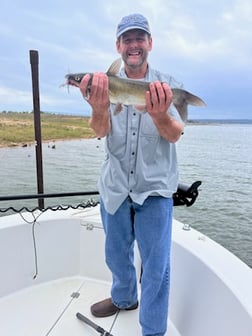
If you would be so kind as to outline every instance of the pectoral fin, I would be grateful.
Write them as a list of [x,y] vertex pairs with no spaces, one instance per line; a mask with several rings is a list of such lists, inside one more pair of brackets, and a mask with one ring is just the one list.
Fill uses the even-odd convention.
[[123,107],[121,103],[117,103],[115,107],[114,114],[115,115],[117,115],[122,111]]

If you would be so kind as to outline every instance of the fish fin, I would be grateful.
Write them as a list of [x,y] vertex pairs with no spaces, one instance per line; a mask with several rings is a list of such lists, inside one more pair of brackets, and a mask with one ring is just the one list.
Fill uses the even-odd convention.
[[115,115],[117,115],[122,111],[123,107],[121,103],[117,103],[115,107],[114,114]]
[[146,105],[135,105],[133,106],[137,111],[142,112],[146,112]]
[[121,58],[119,58],[113,62],[109,68],[106,74],[108,75],[112,75],[113,76],[117,75],[120,69],[122,61]]
[[187,121],[188,113],[188,104],[194,106],[206,106],[205,102],[200,98],[183,89],[176,88],[172,88],[173,96],[173,103],[177,110],[180,115],[181,119],[185,122]]
[[193,106],[206,106],[206,104],[202,99],[195,95],[194,95],[191,93],[187,91],[185,91],[186,95],[185,94],[185,98],[187,102],[187,103]]
[[174,103],[174,105],[176,108],[183,122],[187,122],[188,117],[188,113],[187,104],[185,100],[182,103],[178,104]]

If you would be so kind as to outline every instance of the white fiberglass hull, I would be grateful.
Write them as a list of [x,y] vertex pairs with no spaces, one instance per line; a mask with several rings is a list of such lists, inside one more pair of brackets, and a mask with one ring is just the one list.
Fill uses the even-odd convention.
[[[110,296],[111,276],[104,263],[104,235],[99,216],[99,207],[78,210],[36,212],[34,217],[39,216],[34,228],[36,247],[35,252],[32,230],[33,215],[24,213],[27,224],[18,214],[0,218],[0,264],[1,268],[0,287],[0,334],[6,336],[33,336],[98,335],[95,330],[75,317],[78,311],[115,336],[141,336],[141,331],[138,321],[138,310],[129,312],[121,311],[118,315],[101,319],[94,318],[90,312],[90,304]],[[173,229],[171,292],[167,335],[172,336],[252,336],[252,270],[232,254],[207,237],[192,229],[188,231],[183,230],[183,224],[174,220]],[[136,267],[139,274],[141,264],[136,248]]]

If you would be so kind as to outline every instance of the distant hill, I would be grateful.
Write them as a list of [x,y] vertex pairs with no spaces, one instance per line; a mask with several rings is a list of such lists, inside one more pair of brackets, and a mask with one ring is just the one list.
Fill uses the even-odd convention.
[[252,119],[194,119],[192,120],[188,120],[188,124],[252,124]]

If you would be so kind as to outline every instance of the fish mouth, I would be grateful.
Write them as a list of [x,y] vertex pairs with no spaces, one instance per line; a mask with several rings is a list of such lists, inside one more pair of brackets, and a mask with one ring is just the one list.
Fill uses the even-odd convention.
[[71,85],[72,86],[79,87],[79,83],[73,80],[69,79],[66,80],[66,85]]

